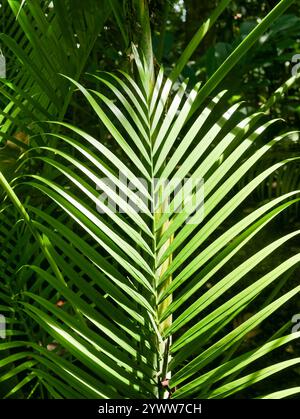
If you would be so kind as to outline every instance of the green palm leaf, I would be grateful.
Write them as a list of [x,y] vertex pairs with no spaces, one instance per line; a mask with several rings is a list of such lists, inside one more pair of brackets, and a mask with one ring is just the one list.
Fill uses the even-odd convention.
[[[25,153],[22,162],[22,173],[10,185],[0,173],[1,183],[23,220],[22,224],[32,241],[31,256],[20,260],[20,272],[26,272],[18,288],[23,291],[14,303],[28,324],[39,325],[40,338],[22,342],[13,338],[18,329],[14,326],[9,342],[0,345],[2,351],[20,347],[18,356],[6,359],[3,365],[14,365],[11,373],[4,376],[3,381],[18,377],[21,371],[30,370],[26,380],[11,384],[7,396],[23,391],[29,382],[36,383],[36,391],[44,387],[53,398],[141,398],[162,397],[166,394],[162,382],[169,379],[173,398],[197,396],[209,398],[228,397],[299,362],[298,358],[287,360],[250,373],[244,370],[274,350],[299,337],[299,333],[274,336],[253,350],[235,355],[236,348],[248,334],[298,293],[299,286],[279,295],[277,290],[263,305],[259,301],[257,312],[236,328],[231,328],[232,321],[273,284],[279,284],[300,262],[299,253],[273,267],[260,277],[254,272],[259,263],[299,234],[296,230],[262,248],[257,241],[255,252],[226,275],[221,272],[227,262],[235,263],[234,256],[280,213],[299,201],[297,190],[289,192],[261,206],[250,214],[234,218],[242,204],[271,173],[295,160],[291,159],[275,163],[256,174],[245,187],[240,182],[257,162],[289,134],[284,134],[264,143],[258,141],[276,121],[265,122],[263,111],[242,119],[239,115],[240,103],[216,115],[225,92],[218,93],[194,118],[190,118],[191,111],[203,93],[197,86],[186,95],[187,82],[166,98],[164,94],[174,82],[160,71],[152,90],[147,65],[134,49],[140,79],[105,74],[97,77],[114,95],[114,100],[97,91],[88,90],[76,81],[68,78],[82,93],[93,110],[113,138],[111,147],[70,124],[58,123],[64,133],[47,133],[49,142],[55,137],[57,146],[36,147]],[[51,179],[25,171],[28,162],[40,161],[55,174]],[[22,241],[12,246],[5,221],[0,230],[7,242],[4,258],[13,261]],[[29,190],[44,197],[39,207],[17,198]],[[204,208],[196,200],[195,180],[204,179]],[[277,398],[299,391],[295,388],[275,393]],[[192,206],[186,209],[179,198],[182,191]],[[3,299],[10,308],[11,298],[3,286]],[[99,188],[107,194],[109,202],[99,200]],[[113,152],[115,144],[122,149],[122,157]],[[250,272],[253,277],[249,284],[243,280]],[[140,199],[131,206],[137,190]],[[217,228],[227,225],[226,229],[220,235]],[[66,145],[71,152],[62,151],[61,144]],[[172,180],[171,188],[166,187],[165,180]],[[226,360],[220,359],[226,350],[229,354]],[[5,281],[9,282],[9,274],[4,272]],[[59,299],[64,301],[62,308],[57,305]],[[209,289],[205,288],[209,280],[213,284]],[[234,118],[240,121],[232,127]]]

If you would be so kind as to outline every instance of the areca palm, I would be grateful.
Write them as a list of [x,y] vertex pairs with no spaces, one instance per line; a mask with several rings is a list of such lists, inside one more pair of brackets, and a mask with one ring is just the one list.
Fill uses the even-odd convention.
[[[298,337],[300,333],[284,334],[284,329],[253,351],[235,355],[236,347],[248,333],[299,292],[299,285],[280,296],[275,293],[247,320],[229,332],[227,326],[271,284],[280,284],[281,278],[299,263],[300,255],[293,256],[247,286],[241,286],[224,301],[222,297],[263,259],[297,235],[299,230],[288,234],[250,255],[246,261],[223,277],[218,274],[227,262],[278,214],[298,200],[296,190],[271,201],[234,223],[222,235],[215,235],[216,230],[269,174],[289,161],[278,162],[253,178],[249,184],[232,194],[239,181],[258,160],[288,134],[280,135],[251,152],[251,148],[275,121],[260,122],[263,112],[246,117],[230,130],[230,119],[237,115],[239,103],[232,107],[215,120],[214,113],[225,92],[219,94],[208,103],[194,120],[189,119],[199,85],[185,95],[186,83],[182,83],[172,99],[162,94],[170,82],[160,70],[153,89],[147,65],[135,52],[139,78],[139,84],[128,75],[95,76],[114,94],[116,102],[98,91],[89,91],[74,81],[122,151],[121,158],[95,138],[70,124],[60,123],[67,134],[51,132],[47,146],[31,149],[28,160],[41,160],[56,173],[51,180],[38,174],[23,175],[16,179],[13,189],[2,179],[7,192],[22,216],[28,242],[34,237],[43,255],[29,257],[30,265],[20,264],[27,287],[16,301],[17,307],[27,318],[26,322],[39,324],[42,330],[41,341],[22,342],[13,338],[14,334],[24,332],[13,324],[10,342],[0,344],[2,350],[18,348],[17,355],[5,359],[5,365],[11,362],[17,365],[8,376],[14,376],[26,368],[31,370],[25,381],[16,385],[14,392],[30,380],[45,386],[53,397],[162,397],[166,387],[172,389],[172,397],[226,397],[287,367],[299,363],[299,358],[290,359],[246,375],[243,370],[269,352]],[[196,193],[194,179],[204,179],[204,214],[199,218],[199,200],[187,211],[184,206],[178,211],[178,184],[188,177],[184,186],[185,198],[191,203]],[[30,187],[46,196],[47,208],[21,203],[15,193],[22,194]],[[132,188],[121,180],[120,174],[126,177],[139,192],[138,210],[130,205],[133,193]],[[107,203],[99,198],[99,187],[111,200]],[[65,153],[61,144],[67,144],[74,152]],[[51,146],[51,137],[58,139],[58,148]],[[172,179],[171,186],[165,189],[165,179]],[[115,212],[112,202],[121,207],[123,211]],[[284,395],[296,392],[295,388],[286,390]],[[109,113],[115,114],[117,122],[113,123]],[[65,302],[62,309],[57,302],[61,300]],[[209,280],[212,288],[205,287]]]
[[[123,73],[101,73],[91,76],[103,87],[99,90],[89,90],[68,71],[60,83],[67,92],[77,89],[82,93],[90,108],[109,133],[108,141],[95,137],[81,128],[62,121],[64,112],[55,113],[57,121],[42,126],[42,142],[37,135],[20,160],[15,179],[8,179],[0,171],[0,182],[6,194],[0,212],[1,263],[0,306],[7,319],[7,339],[0,343],[1,394],[5,397],[44,397],[61,398],[122,398],[183,397],[226,398],[300,362],[298,356],[261,368],[261,361],[271,352],[298,338],[300,333],[290,333],[290,321],[252,350],[243,349],[242,343],[247,335],[300,292],[299,285],[281,292],[291,272],[298,266],[300,255],[296,254],[270,268],[262,275],[254,274],[257,265],[299,234],[298,230],[286,234],[265,246],[259,245],[259,233],[278,215],[299,201],[298,190],[292,190],[262,205],[247,215],[238,212],[243,203],[272,173],[297,159],[293,158],[275,162],[253,175],[245,186],[242,181],[261,159],[292,132],[269,138],[268,129],[279,121],[266,119],[267,110],[285,90],[285,85],[255,114],[244,116],[240,102],[227,109],[223,102],[226,92],[222,91],[208,97],[227,73],[273,20],[287,8],[291,1],[283,0],[231,55],[218,72],[203,86],[189,87],[188,81],[176,80],[183,66],[211,25],[230,1],[220,2],[213,15],[200,29],[169,77],[160,69],[155,78],[153,63],[133,46],[135,66],[134,75]],[[224,268],[235,261],[239,252],[254,241],[255,249],[243,262],[226,272]],[[260,396],[281,398],[299,392],[299,386]],[[253,304],[257,305],[255,313],[233,328],[233,322]],[[114,1],[110,3],[116,16],[119,12]],[[18,95],[13,97],[11,106],[18,105]],[[271,288],[270,296],[261,298]],[[251,281],[244,280],[252,274]]]

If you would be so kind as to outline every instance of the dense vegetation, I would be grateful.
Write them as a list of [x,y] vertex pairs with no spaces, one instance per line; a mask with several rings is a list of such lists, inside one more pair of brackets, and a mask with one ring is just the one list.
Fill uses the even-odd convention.
[[0,398],[267,398],[298,397],[300,366],[299,297],[300,228],[299,207],[300,43],[300,1],[215,0],[211,1],[183,0],[31,0],[1,0],[0,64],[5,62],[7,72],[0,77],[0,251]]

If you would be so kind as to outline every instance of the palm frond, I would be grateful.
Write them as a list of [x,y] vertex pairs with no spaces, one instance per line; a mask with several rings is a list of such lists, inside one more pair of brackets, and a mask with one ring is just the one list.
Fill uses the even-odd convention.
[[[232,120],[238,116],[239,103],[224,112],[217,111],[225,92],[218,93],[194,118],[190,118],[190,112],[203,93],[197,86],[186,95],[187,86],[184,82],[177,91],[165,98],[165,93],[173,83],[161,70],[153,87],[144,60],[134,51],[140,79],[105,74],[96,77],[116,96],[113,101],[103,93],[87,89],[75,80],[68,78],[82,93],[93,110],[113,138],[112,148],[77,127],[65,123],[57,122],[66,133],[53,132],[48,136],[49,144],[54,136],[57,145],[32,148],[24,154],[22,173],[9,185],[1,174],[1,183],[35,239],[41,255],[26,263],[26,271],[32,272],[26,280],[30,285],[17,301],[23,316],[36,324],[41,332],[41,342],[35,340],[25,343],[12,339],[9,344],[1,344],[4,351],[24,344],[24,350],[14,362],[22,370],[28,367],[24,359],[30,351],[32,359],[27,380],[35,380],[48,391],[51,397],[134,398],[164,397],[164,382],[169,379],[173,398],[197,396],[209,398],[227,397],[300,362],[296,357],[252,372],[256,362],[274,350],[299,337],[299,333],[286,333],[286,329],[251,351],[234,353],[244,337],[299,293],[299,285],[281,294],[280,287],[262,305],[259,299],[257,312],[234,329],[231,323],[274,284],[279,284],[299,264],[300,254],[294,255],[258,276],[254,271],[260,262],[298,235],[299,230],[286,234],[268,245],[260,246],[257,234],[277,216],[299,200],[298,190],[290,191],[264,204],[248,215],[238,213],[242,204],[269,175],[297,160],[293,158],[275,162],[255,175],[246,186],[239,184],[251,168],[290,133],[283,134],[265,143],[258,141],[277,120],[266,122],[262,111],[242,119],[232,128]],[[221,270],[228,262],[234,263],[237,252],[256,239],[256,250],[227,274]],[[56,175],[50,179],[40,174],[24,173],[27,162],[40,161]],[[28,190],[45,197],[40,207],[18,200]],[[202,178],[204,203],[197,201],[198,185]],[[279,393],[278,397],[291,394],[298,389],[289,389]],[[99,198],[99,189],[109,198],[108,202]],[[191,206],[182,206],[182,192]],[[122,155],[113,152],[114,144],[121,148]],[[247,274],[253,275],[250,283],[244,280]],[[62,143],[70,149],[69,153],[63,152]],[[166,186],[166,180],[171,181],[171,187]]]

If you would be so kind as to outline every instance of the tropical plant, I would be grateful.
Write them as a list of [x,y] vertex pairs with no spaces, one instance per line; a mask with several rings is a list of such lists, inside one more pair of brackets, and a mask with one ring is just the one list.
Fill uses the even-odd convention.
[[43,127],[43,121],[54,118],[59,120],[63,119],[71,100],[73,92],[66,80],[60,76],[61,73],[78,80],[83,71],[94,44],[102,29],[110,11],[106,2],[102,2],[100,7],[92,0],[82,2],[77,0],[67,1],[47,1],[41,2],[36,0],[28,2],[11,0],[0,3],[1,7],[3,26],[3,32],[0,37],[1,48],[6,57],[7,67],[7,79],[0,78],[1,85],[0,89],[2,110],[0,115],[1,131],[0,145],[4,136],[17,145],[22,145],[14,135],[16,128],[31,136]]
[[[73,77],[65,76],[63,81],[79,90],[109,133],[111,143],[107,144],[78,127],[60,120],[49,124],[25,152],[21,156],[16,177],[9,181],[0,171],[0,182],[6,194],[0,213],[1,262],[0,311],[6,314],[8,339],[0,343],[1,390],[4,397],[99,398],[183,398],[187,397],[218,398],[228,397],[300,362],[299,356],[260,368],[255,365],[272,351],[300,337],[300,332],[290,334],[290,321],[254,348],[245,351],[241,345],[246,336],[299,293],[300,285],[281,291],[288,277],[300,260],[299,253],[279,263],[260,277],[253,276],[250,283],[244,280],[260,262],[299,234],[298,230],[282,236],[262,248],[256,240],[256,251],[224,276],[222,269],[279,214],[298,201],[298,190],[290,191],[264,204],[246,216],[238,213],[240,206],[264,180],[281,167],[295,161],[295,157],[276,162],[256,175],[244,186],[239,187],[241,181],[261,158],[291,133],[281,134],[267,142],[259,141],[278,120],[266,120],[266,112],[278,95],[256,113],[242,117],[238,110],[244,105],[237,103],[225,110],[222,101],[226,92],[221,91],[208,98],[219,83],[261,34],[292,2],[283,0],[250,34],[203,87],[188,88],[188,81],[175,83],[183,67],[211,25],[230,1],[222,1],[213,15],[200,29],[169,77],[160,69],[156,76],[149,44],[139,52],[133,47],[135,67],[134,74],[99,73],[92,76],[103,87],[100,91],[86,88]],[[256,312],[234,328],[231,323],[255,302]],[[299,392],[299,386],[260,396],[281,398]],[[220,234],[218,228],[226,222],[230,226]],[[99,198],[99,190],[106,194],[108,202]]]

